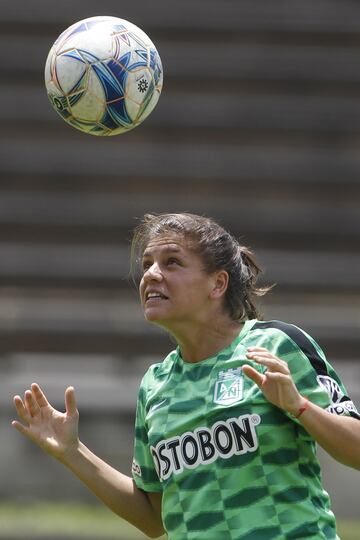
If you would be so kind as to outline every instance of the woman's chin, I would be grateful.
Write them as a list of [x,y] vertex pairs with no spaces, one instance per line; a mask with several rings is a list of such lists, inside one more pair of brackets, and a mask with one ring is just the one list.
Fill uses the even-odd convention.
[[163,317],[158,309],[154,308],[148,308],[144,310],[144,314],[145,318],[148,322],[159,323],[163,318]]

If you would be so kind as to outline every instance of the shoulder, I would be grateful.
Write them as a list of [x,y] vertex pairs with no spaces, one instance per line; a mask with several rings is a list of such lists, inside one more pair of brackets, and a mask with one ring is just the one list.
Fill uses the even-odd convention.
[[326,359],[322,350],[314,338],[301,328],[293,324],[277,320],[270,320],[268,321],[256,321],[251,330],[252,335],[262,341],[262,346],[269,348],[276,348],[277,354],[281,357],[285,357],[293,353],[300,353],[307,357],[309,361],[318,373],[327,373]]
[[301,328],[293,324],[278,320],[268,320],[264,321],[260,320],[255,320],[255,321],[250,331],[278,332],[282,332],[290,337],[298,338],[305,333]]
[[299,327],[293,324],[278,320],[269,320],[267,321],[255,320],[249,332],[254,332],[268,336],[276,336],[291,339],[297,344],[302,345],[308,341],[313,341],[313,339],[303,330]]
[[140,386],[140,394],[147,394],[154,389],[164,381],[169,375],[173,369],[177,359],[178,355],[177,350],[173,350],[167,355],[163,361],[150,365],[148,369],[145,373],[141,381]]

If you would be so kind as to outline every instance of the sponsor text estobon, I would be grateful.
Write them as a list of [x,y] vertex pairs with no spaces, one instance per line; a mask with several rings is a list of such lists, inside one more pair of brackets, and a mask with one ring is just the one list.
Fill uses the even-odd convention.
[[179,436],[160,441],[156,446],[151,446],[151,452],[160,481],[164,481],[172,474],[179,474],[185,469],[193,469],[202,464],[208,464],[219,458],[228,459],[233,456],[255,451],[258,447],[258,440],[255,427],[262,421],[258,414],[247,414],[217,422],[211,428],[203,427],[196,428],[193,432],[189,431]]

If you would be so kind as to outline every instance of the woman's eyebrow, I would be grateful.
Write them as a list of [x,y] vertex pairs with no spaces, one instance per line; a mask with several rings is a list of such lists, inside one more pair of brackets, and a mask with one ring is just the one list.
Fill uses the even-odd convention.
[[[177,246],[169,246],[165,247],[160,250],[161,252],[166,254],[169,253],[177,253],[181,252],[181,248]],[[150,250],[145,250],[143,254],[143,258],[150,256],[153,254],[153,251],[149,249]]]

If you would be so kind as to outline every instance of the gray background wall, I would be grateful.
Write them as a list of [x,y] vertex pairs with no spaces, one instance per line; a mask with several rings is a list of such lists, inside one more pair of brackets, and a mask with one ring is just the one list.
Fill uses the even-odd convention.
[[[91,498],[78,482],[9,427],[13,412],[10,399],[35,380],[42,384],[53,403],[62,407],[64,387],[74,383],[78,393],[82,439],[110,463],[126,471],[130,467],[136,392],[143,371],[173,346],[165,335],[144,323],[135,291],[128,279],[129,239],[137,218],[147,211],[190,211],[212,215],[253,247],[266,271],[266,281],[278,284],[263,306],[265,316],[299,324],[320,342],[330,360],[337,368],[356,403],[360,406],[360,243],[360,156],[360,5],[358,1],[230,0],[139,1],[135,4],[109,0],[80,2],[41,0],[1,2],[0,33],[0,271],[0,495],[1,499]],[[43,85],[43,69],[48,50],[59,33],[76,20],[103,13],[123,17],[143,28],[157,45],[164,64],[164,89],[157,108],[141,127],[121,137],[102,139],[89,137],[68,127],[50,108]],[[359,475],[322,455],[325,483],[333,495],[335,509],[340,516],[358,516]]]

